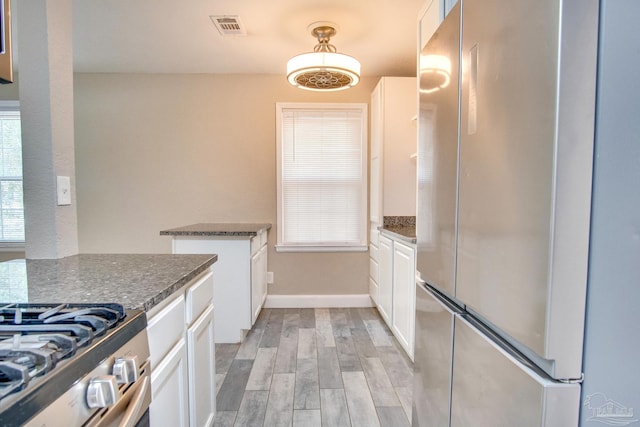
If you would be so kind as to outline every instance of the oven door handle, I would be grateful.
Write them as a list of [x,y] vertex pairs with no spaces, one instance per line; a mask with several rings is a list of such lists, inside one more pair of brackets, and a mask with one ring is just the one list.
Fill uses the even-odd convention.
[[144,411],[143,406],[149,385],[149,376],[145,376],[141,379],[141,383],[136,392],[136,394],[132,397],[122,420],[119,425],[119,427],[133,427],[138,421]]

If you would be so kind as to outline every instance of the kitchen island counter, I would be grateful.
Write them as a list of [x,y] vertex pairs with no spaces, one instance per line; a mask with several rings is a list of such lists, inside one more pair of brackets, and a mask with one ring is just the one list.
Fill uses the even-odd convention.
[[215,343],[237,343],[242,341],[255,322],[266,300],[267,295],[268,249],[268,230],[273,226],[268,223],[200,223],[161,231],[160,235],[172,237],[172,252],[178,254],[198,254],[215,253],[219,255],[219,261],[211,268],[215,278],[213,299],[215,306]]
[[184,255],[166,254],[81,254],[59,259],[37,260],[19,259],[0,263],[0,302],[15,303],[120,303],[128,309],[141,309],[148,311],[191,281],[217,261],[217,255],[213,254]]
[[200,236],[204,237],[209,236],[229,237],[231,236],[246,237],[250,238],[256,236],[261,230],[268,230],[273,226],[268,223],[200,223],[191,225],[160,231],[160,235],[180,236]]

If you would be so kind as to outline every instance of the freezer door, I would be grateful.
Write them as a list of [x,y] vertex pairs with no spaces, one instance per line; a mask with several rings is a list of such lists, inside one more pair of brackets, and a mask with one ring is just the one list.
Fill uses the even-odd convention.
[[418,198],[416,231],[417,235],[417,267],[422,280],[450,296],[455,297],[456,214],[458,158],[459,75],[460,8],[459,2],[452,10],[429,41],[420,54],[420,95],[418,145]]
[[449,425],[451,375],[454,323],[454,309],[435,297],[433,293],[425,288],[423,284],[417,282],[416,289],[415,350],[414,355],[414,383],[412,417],[412,427],[444,427]]
[[559,427],[576,426],[578,422],[580,391],[580,385],[554,382],[542,377],[518,361],[492,340],[460,316],[456,316],[455,323],[451,427],[490,427]]
[[463,11],[460,164],[456,298],[542,358],[554,361],[549,372],[554,378],[580,378],[581,357],[587,270],[594,118],[597,18],[597,0],[536,1],[528,0],[506,3],[502,0],[464,0]]

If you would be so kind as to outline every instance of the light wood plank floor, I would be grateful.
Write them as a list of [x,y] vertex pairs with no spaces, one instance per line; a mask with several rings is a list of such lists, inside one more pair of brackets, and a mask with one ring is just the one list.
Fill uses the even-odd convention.
[[382,319],[375,308],[352,308],[318,309],[264,309],[242,344],[216,344],[216,361],[217,413],[214,426],[257,427],[275,427],[279,426],[310,427],[320,426],[331,427],[405,427],[410,425],[413,365]]

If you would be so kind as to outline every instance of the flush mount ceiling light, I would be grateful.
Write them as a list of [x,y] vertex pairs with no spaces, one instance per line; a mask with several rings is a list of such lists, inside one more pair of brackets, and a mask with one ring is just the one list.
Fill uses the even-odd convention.
[[291,84],[302,89],[318,91],[336,91],[350,88],[358,84],[360,77],[360,64],[358,60],[350,56],[338,53],[333,45],[329,43],[331,37],[336,34],[335,24],[323,22],[319,22],[310,25],[311,34],[319,40],[313,52],[300,54],[290,59],[287,64],[287,78]]

